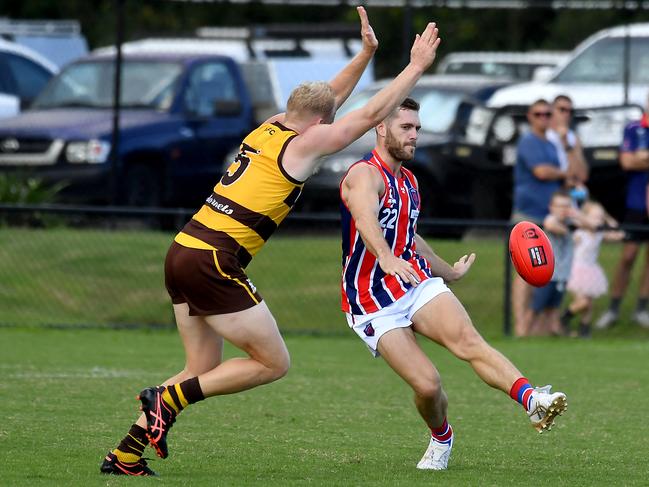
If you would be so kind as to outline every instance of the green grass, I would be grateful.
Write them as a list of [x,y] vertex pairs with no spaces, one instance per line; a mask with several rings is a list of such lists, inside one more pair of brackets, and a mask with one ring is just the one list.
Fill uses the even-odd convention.
[[[172,235],[156,232],[64,229],[28,229],[2,228],[0,232],[0,323],[16,325],[69,324],[167,324],[172,326],[171,305],[164,286],[163,263]],[[340,241],[337,233],[317,236],[293,235],[279,232],[253,261],[248,270],[249,275],[268,303],[283,331],[315,331],[329,334],[346,332],[346,325],[340,309]],[[501,336],[503,327],[505,243],[501,239],[483,238],[463,242],[440,240],[429,241],[440,255],[452,263],[464,253],[475,251],[479,257],[468,276],[452,287],[469,310],[476,325],[485,336]],[[602,263],[611,276],[619,254],[619,245],[605,245],[602,252]],[[608,332],[606,336],[626,336],[647,337],[649,334],[628,322]],[[633,303],[637,284],[635,276],[622,312],[626,317]],[[598,301],[598,312],[606,303],[606,299]]]
[[101,477],[97,468],[105,452],[119,441],[137,414],[136,392],[144,386],[155,384],[183,367],[182,349],[174,332],[96,330],[72,331],[0,328],[0,391],[4,419],[0,423],[0,484],[4,486],[182,485],[265,486],[306,485],[374,486],[457,485],[501,486],[506,485],[647,485],[647,460],[649,453],[646,422],[649,342],[626,340],[497,340],[494,345],[510,357],[538,386],[550,382],[568,394],[570,408],[549,434],[539,435],[532,430],[522,409],[505,395],[482,384],[469,367],[430,342],[422,345],[440,369],[450,401],[449,418],[456,432],[456,443],[448,472],[419,472],[414,467],[427,445],[427,431],[412,405],[410,389],[380,360],[372,359],[358,338],[291,336],[287,341],[294,364],[286,379],[242,394],[207,399],[184,412],[170,434],[171,458],[151,462],[161,476],[158,480]]

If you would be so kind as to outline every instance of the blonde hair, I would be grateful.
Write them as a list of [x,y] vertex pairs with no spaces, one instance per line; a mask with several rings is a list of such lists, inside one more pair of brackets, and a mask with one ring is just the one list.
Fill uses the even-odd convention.
[[600,209],[603,213],[605,217],[608,217],[609,215],[603,205],[597,201],[590,199],[584,202],[581,206],[582,213],[586,214],[595,209]]
[[331,86],[326,82],[306,82],[301,84],[292,91],[287,102],[287,115],[300,117],[317,115],[327,120],[333,119],[335,108],[335,94]]

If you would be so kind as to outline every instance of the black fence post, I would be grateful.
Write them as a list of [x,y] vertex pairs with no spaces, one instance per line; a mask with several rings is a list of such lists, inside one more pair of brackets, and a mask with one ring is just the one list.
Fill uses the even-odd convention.
[[120,124],[121,79],[122,61],[122,46],[124,35],[125,0],[116,0],[116,36],[115,73],[113,83],[114,92],[113,97],[113,118],[112,122],[110,183],[110,199],[112,206],[118,203],[118,175],[119,153],[120,136],[119,132]]
[[511,300],[511,296],[512,280],[511,276],[512,272],[512,265],[509,250],[509,238],[512,228],[510,225],[504,235],[504,255],[505,259],[504,266],[504,270],[505,274],[504,279],[504,284],[503,321],[504,327],[503,331],[505,336],[510,337],[512,334],[511,307],[512,309]]

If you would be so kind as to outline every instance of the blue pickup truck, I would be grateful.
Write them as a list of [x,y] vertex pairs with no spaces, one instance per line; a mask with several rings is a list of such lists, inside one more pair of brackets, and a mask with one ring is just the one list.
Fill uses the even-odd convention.
[[[113,103],[115,55],[94,55],[70,64],[50,82],[28,110],[15,117],[0,121],[0,171],[34,175],[47,181],[65,182],[66,186],[61,195],[65,202],[110,203],[143,206],[195,206],[202,202],[221,173],[224,159],[256,123],[250,94],[238,65],[228,56],[204,55],[142,54],[123,56],[119,144],[115,158],[112,145]],[[111,192],[111,177],[115,184]]]

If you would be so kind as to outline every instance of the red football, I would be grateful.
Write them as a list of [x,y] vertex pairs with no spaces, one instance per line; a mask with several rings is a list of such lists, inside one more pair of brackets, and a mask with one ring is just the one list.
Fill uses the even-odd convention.
[[515,225],[511,232],[509,242],[509,250],[511,259],[517,272],[525,281],[534,286],[539,287],[546,285],[551,280],[554,270],[555,263],[553,251],[550,242],[548,238],[541,228],[532,222],[524,221]]

